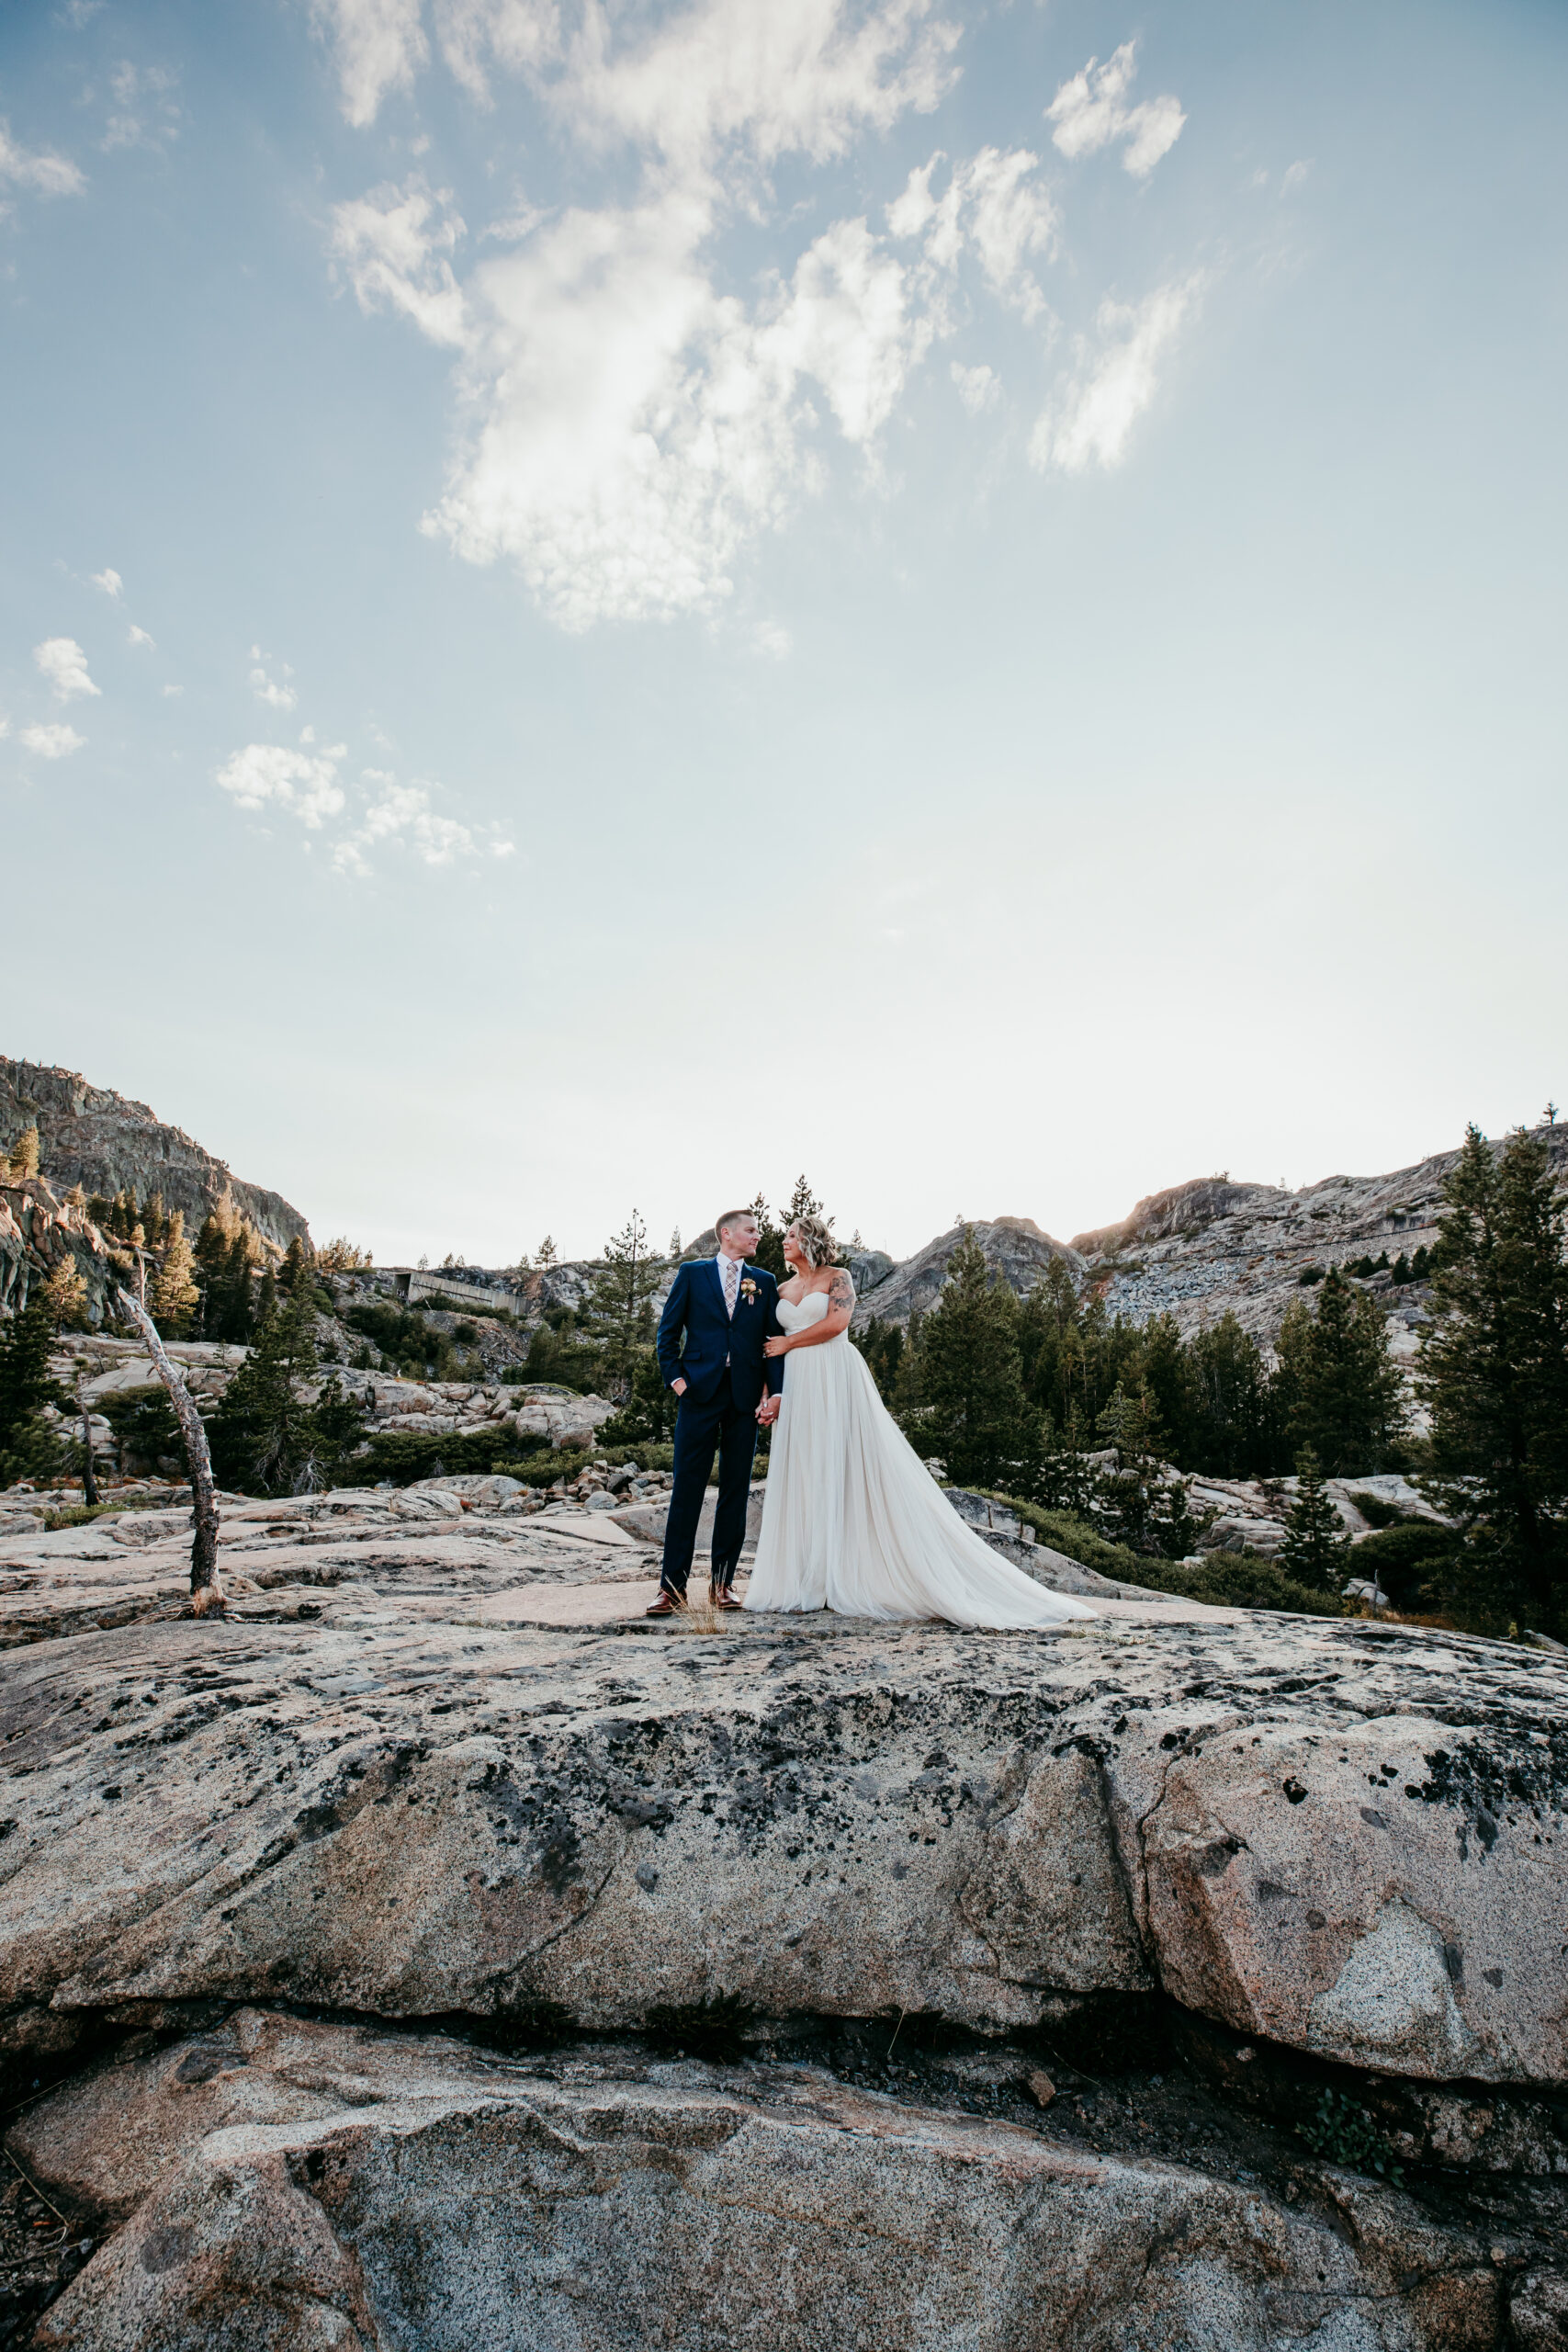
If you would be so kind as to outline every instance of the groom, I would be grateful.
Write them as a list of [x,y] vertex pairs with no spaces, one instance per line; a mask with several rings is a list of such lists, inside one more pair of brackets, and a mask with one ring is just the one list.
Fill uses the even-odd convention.
[[681,1264],[660,1323],[656,1351],[665,1385],[680,1401],[674,1442],[673,1486],[667,1521],[660,1592],[648,1616],[669,1616],[684,1608],[697,1525],[716,1447],[719,1458],[719,1479],[712,1543],[712,1597],[718,1609],[739,1609],[731,1589],[745,1533],[757,1424],[775,1419],[783,1383],[783,1359],[765,1359],[762,1343],[784,1329],[777,1317],[777,1286],[772,1274],[746,1264],[760,1245],[758,1220],[750,1211],[731,1210],[718,1218],[716,1257]]

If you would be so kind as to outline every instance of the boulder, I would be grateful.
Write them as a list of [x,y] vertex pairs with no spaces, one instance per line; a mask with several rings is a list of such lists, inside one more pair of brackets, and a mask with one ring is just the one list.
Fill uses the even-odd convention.
[[[252,2009],[156,2054],[99,2070],[35,2109],[14,2137],[23,2160],[51,2194],[113,2232],[38,2324],[37,2352],[212,2352],[212,2347],[418,2347],[418,2352],[621,2352],[629,2344],[876,2352],[905,2345],[995,2352],[1184,2344],[1269,2352],[1287,2341],[1332,2352],[1417,2352],[1499,2340],[1503,2286],[1473,2232],[1438,2225],[1399,2194],[1322,2170],[1305,2203],[1252,2181],[860,2089],[815,2066],[669,2061],[614,2046],[528,2058]],[[1532,2283],[1526,2310],[1546,2325],[1561,2306],[1551,2273]]]
[[39,2047],[150,2003],[276,1997],[378,2016],[533,2017],[543,2003],[591,2030],[639,2030],[657,2010],[728,1998],[760,2018],[919,2014],[993,2035],[1163,1990],[1191,2011],[1304,2053],[1417,2081],[1560,2086],[1568,2075],[1562,1999],[1568,1662],[1550,1653],[1353,1621],[1087,1623],[1064,1637],[745,1617],[709,1638],[647,1626],[628,1591],[626,1631],[558,1633],[484,1623],[472,1596],[589,1560],[538,1520],[420,1539],[403,1570],[403,1544],[258,1543],[257,1572],[359,1580],[315,1623],[262,1593],[251,1623],[150,1622],[9,1651],[0,1662],[7,1827],[0,1912],[0,2028],[12,2049]]
[[[660,1498],[617,1504],[614,1510],[615,1522],[642,1542],[662,1545],[671,1505],[667,1493]],[[699,1516],[695,1544],[694,1573],[705,1573],[711,1551],[717,1497],[716,1485],[706,1489]],[[766,1489],[764,1481],[757,1480],[750,1487],[743,1549],[753,1550],[760,1535]]]

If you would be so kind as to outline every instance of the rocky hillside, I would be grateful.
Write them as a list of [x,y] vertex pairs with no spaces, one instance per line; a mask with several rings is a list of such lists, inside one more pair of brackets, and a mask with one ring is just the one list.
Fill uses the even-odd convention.
[[[886,1322],[906,1327],[912,1313],[931,1310],[945,1281],[948,1263],[963,1237],[963,1228],[955,1227],[899,1264],[875,1258],[853,1268],[861,1301],[858,1318],[863,1322],[874,1315]],[[976,1221],[972,1230],[990,1267],[1023,1296],[1031,1291],[1054,1256],[1065,1259],[1076,1273],[1081,1272],[1082,1260],[1073,1249],[1051,1237],[1029,1217],[1002,1216],[991,1221]],[[877,1276],[878,1262],[888,1270]]]
[[181,1209],[192,1236],[225,1192],[263,1238],[283,1250],[296,1235],[310,1238],[307,1219],[277,1193],[232,1176],[227,1164],[179,1129],[162,1122],[147,1105],[90,1084],[79,1073],[0,1057],[0,1149],[7,1149],[33,1124],[39,1129],[41,1170],[59,1194],[79,1182],[90,1196],[133,1189],[141,1198],[156,1190],[168,1209]]

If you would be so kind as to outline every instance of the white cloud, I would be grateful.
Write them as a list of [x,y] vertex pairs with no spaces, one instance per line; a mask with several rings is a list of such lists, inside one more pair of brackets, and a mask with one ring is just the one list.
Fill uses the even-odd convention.
[[[289,684],[272,681],[265,668],[258,665],[250,671],[249,682],[255,697],[264,704],[284,712],[293,711],[297,702],[297,694]],[[285,664],[284,678],[286,682],[292,674],[290,668]],[[256,651],[253,647],[253,659]]]
[[[715,610],[729,596],[743,551],[824,485],[833,447],[852,452],[867,482],[882,482],[881,442],[916,367],[971,317],[966,289],[985,292],[1052,340],[1059,331],[1039,275],[1058,248],[1060,216],[1034,152],[988,147],[952,162],[940,153],[909,178],[879,234],[864,217],[836,220],[772,276],[720,283],[717,241],[739,213],[761,228],[778,211],[769,175],[784,156],[828,160],[937,102],[955,79],[956,27],[933,12],[941,0],[688,0],[661,11],[582,0],[433,0],[434,40],[451,74],[482,104],[501,74],[522,76],[587,162],[604,158],[615,196],[543,216],[513,191],[470,248],[452,196],[416,172],[333,208],[329,254],[364,311],[389,311],[457,356],[457,431],[443,494],[423,525],[470,562],[513,561],[542,607],[566,628]],[[1034,462],[1071,468],[1116,462],[1173,328],[1157,306],[1146,315],[1102,310],[1094,345],[1078,342],[1077,377],[1034,436]],[[1048,113],[1058,151],[1075,155],[1116,143],[1134,176],[1145,177],[1182,130],[1174,97],[1131,103],[1134,43],[1063,85]],[[368,123],[388,90],[412,85],[431,46],[412,0],[311,0],[317,24],[333,40],[349,119]],[[964,408],[976,418],[1000,401],[1000,381],[984,361],[952,371]],[[344,864],[366,853],[363,826],[344,850]]]
[[634,209],[568,212],[513,254],[483,263],[468,284],[471,340],[461,377],[468,429],[445,497],[427,523],[471,561],[513,557],[546,608],[570,628],[609,617],[648,617],[710,608],[731,591],[728,568],[750,535],[781,520],[818,470],[809,438],[818,420],[807,388],[815,383],[845,439],[865,448],[884,424],[929,331],[910,314],[905,269],[863,220],[836,222],[801,257],[789,283],[774,283],[753,311],[716,291],[699,254],[714,222],[708,198],[679,186]]
[[968,367],[955,361],[951,364],[951,376],[964,407],[971,415],[977,415],[995,406],[1000,395],[1000,382],[989,366],[983,364]]
[[346,798],[338,779],[338,764],[346,754],[346,746],[339,744],[315,754],[276,745],[252,744],[235,752],[214,776],[219,786],[232,796],[238,806],[248,810],[274,805],[297,817],[307,829],[319,831],[327,819],[342,813]]
[[129,628],[128,640],[130,646],[155,650],[155,641],[149,633],[137,625],[131,624]]
[[134,146],[162,147],[177,135],[179,110],[172,94],[177,86],[177,76],[165,67],[139,67],[124,60],[112,70],[110,80],[117,111],[108,118],[101,145],[106,152]]
[[[479,854],[479,844],[471,827],[434,812],[429,786],[419,783],[402,786],[389,773],[368,768],[361,774],[367,794],[357,828],[335,843],[332,864],[341,872],[363,877],[371,871],[369,853],[379,844],[395,843],[428,867],[440,867]],[[493,837],[485,844],[491,855],[501,858],[513,854],[514,843]]]
[[80,696],[98,696],[101,690],[92,682],[87,670],[87,659],[83,648],[73,639],[62,637],[45,640],[34,648],[34,662],[50,684],[56,699],[64,701]]
[[1134,424],[1153,401],[1157,388],[1156,362],[1168,350],[1201,292],[1202,277],[1198,276],[1160,288],[1137,307],[1104,300],[1097,315],[1098,345],[1082,336],[1076,338],[1077,373],[1056,405],[1039,419],[1031,440],[1030,458],[1034,467],[1078,474],[1093,464],[1109,470],[1122,461]]
[[575,128],[626,138],[687,170],[705,168],[720,148],[740,140],[763,164],[794,152],[819,161],[845,153],[856,130],[886,130],[907,111],[931,112],[952,84],[959,27],[931,16],[925,0],[887,0],[859,14],[837,0],[790,0],[790,5],[758,6],[755,0],[698,0],[696,5],[657,22],[641,42],[612,54],[606,17],[589,8],[555,99]]
[[19,741],[29,750],[49,760],[57,760],[83,748],[85,740],[67,723],[34,724],[22,730]]
[[967,253],[974,255],[991,291],[1032,322],[1048,313],[1043,295],[1027,264],[1032,256],[1048,257],[1055,248],[1059,228],[1057,209],[1048,190],[1033,178],[1040,159],[1028,150],[1004,151],[987,148],[953,166],[944,193],[939,199],[932,192],[931,180],[945,158],[940,150],[926,165],[912,172],[900,197],[888,209],[889,230],[899,239],[921,238],[930,265],[941,272],[955,272]]
[[318,33],[333,49],[338,75],[343,115],[351,125],[363,129],[373,121],[389,90],[410,88],[428,56],[428,45],[422,23],[422,0],[311,0],[311,19]]
[[182,695],[184,690],[182,685],[175,684],[164,684],[161,689],[162,695],[165,697],[176,697]]
[[1311,170],[1311,159],[1298,159],[1288,166],[1282,177],[1281,193],[1287,195],[1293,193],[1306,179]]
[[10,732],[10,720],[5,713],[0,712],[0,740],[4,739]]
[[91,576],[92,582],[113,599],[118,599],[122,594],[123,582],[120,575],[111,568],[107,568],[102,571]]
[[389,184],[334,208],[331,253],[347,272],[362,311],[388,308],[405,316],[434,343],[460,346],[465,335],[465,303],[449,258],[466,229],[453,209],[450,191],[432,191],[417,173],[400,188]]
[[73,161],[47,151],[26,151],[12,139],[7,122],[0,119],[0,181],[44,197],[80,193],[85,186],[84,175]]
[[494,67],[516,74],[528,73],[548,62],[559,51],[561,32],[559,12],[553,0],[436,0],[435,27],[444,60],[453,74],[481,104],[491,102],[485,63],[487,54]]
[[1060,86],[1044,117],[1055,125],[1054,144],[1071,160],[1123,141],[1122,166],[1134,177],[1145,178],[1178,140],[1186,119],[1178,99],[1168,94],[1129,107],[1123,102],[1135,73],[1135,40],[1121,46],[1102,66],[1093,58],[1080,73]]

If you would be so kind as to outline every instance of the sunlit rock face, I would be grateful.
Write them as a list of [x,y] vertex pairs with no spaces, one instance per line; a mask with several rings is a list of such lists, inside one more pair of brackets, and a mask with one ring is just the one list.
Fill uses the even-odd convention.
[[[670,1629],[641,1619],[658,1559],[626,1510],[570,1507],[479,1476],[223,1509],[226,1622],[182,1617],[190,1532],[182,1508],[6,1540],[0,1669],[0,2050],[18,2087],[17,2161],[78,2229],[37,2341],[56,2346],[571,2344],[846,2341],[852,2345],[1504,2345],[1553,2309],[1555,2256],[1496,2204],[1561,2192],[1568,1672],[1554,1656],[1416,1629],[1239,1613],[1172,1623],[1153,1601],[1056,1635],[758,1617]],[[1201,2147],[1171,2117],[1174,2018],[1225,2053],[1225,2098],[1269,2079],[1273,2138],[1251,2152],[1242,2109],[1216,2109]],[[1366,2177],[1368,2146],[1459,2179],[1479,2164],[1501,2183],[1483,2221]],[[1312,2157],[1298,2132],[1322,2086],[1349,2083],[1382,2120]],[[1061,2092],[1021,2090],[1044,2064]]]

